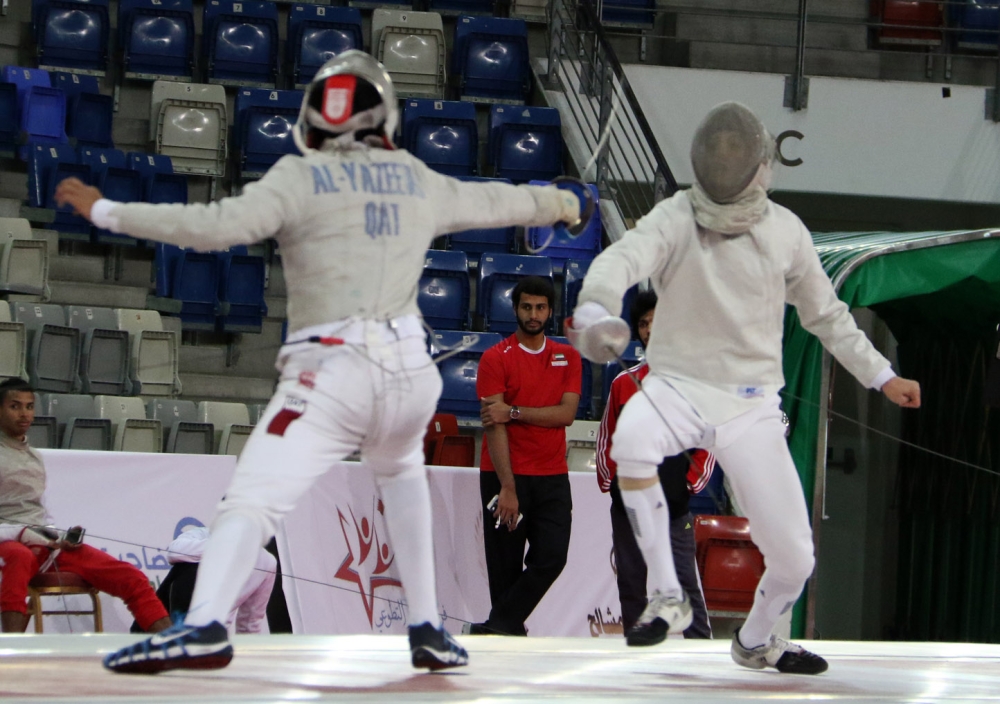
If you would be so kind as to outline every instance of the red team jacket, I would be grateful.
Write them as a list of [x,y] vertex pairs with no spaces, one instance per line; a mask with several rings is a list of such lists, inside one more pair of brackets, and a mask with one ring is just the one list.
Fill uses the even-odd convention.
[[[601,492],[609,492],[616,472],[616,463],[610,458],[611,440],[617,425],[618,418],[624,405],[638,390],[634,382],[627,373],[621,372],[613,381],[599,430],[597,444],[597,479]],[[696,494],[703,490],[708,483],[716,464],[716,460],[713,454],[703,449],[696,449],[690,453],[693,461],[689,467],[687,475],[687,481],[690,492]],[[650,368],[643,362],[629,370],[641,381],[648,373]]]

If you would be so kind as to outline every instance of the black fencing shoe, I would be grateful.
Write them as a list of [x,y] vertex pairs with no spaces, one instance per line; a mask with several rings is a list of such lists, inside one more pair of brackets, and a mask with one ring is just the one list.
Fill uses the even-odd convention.
[[761,669],[772,667],[783,673],[816,675],[825,672],[828,668],[828,663],[821,657],[793,643],[787,641],[772,634],[768,643],[751,649],[745,648],[740,642],[738,629],[732,637],[731,656],[736,663],[752,669]]
[[669,633],[681,633],[692,624],[692,609],[686,593],[680,598],[665,595],[657,591],[651,596],[645,609],[637,622],[626,634],[626,641],[629,646],[651,646],[661,643]]
[[445,630],[443,626],[435,628],[428,621],[418,626],[409,626],[409,641],[411,649],[412,663],[414,667],[435,670],[468,665],[468,653]]
[[233,656],[233,649],[229,642],[227,628],[216,621],[202,627],[189,626],[179,623],[138,643],[119,650],[106,656],[103,661],[104,667],[115,672],[131,674],[154,674],[171,669],[220,669],[229,664]]

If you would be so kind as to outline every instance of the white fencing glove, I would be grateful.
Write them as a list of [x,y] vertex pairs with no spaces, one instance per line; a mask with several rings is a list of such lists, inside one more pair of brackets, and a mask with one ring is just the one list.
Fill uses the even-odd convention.
[[602,364],[614,361],[625,351],[631,339],[631,331],[628,324],[621,318],[612,314],[597,302],[589,301],[577,306],[572,317],[567,320],[566,334],[572,345],[587,359],[593,362]]
[[[20,532],[19,541],[23,544],[31,546],[38,546],[50,548],[55,546],[55,543],[58,539],[58,533],[52,529],[48,529],[41,527],[34,528],[26,527]],[[48,537],[46,534],[50,532],[56,537]]]

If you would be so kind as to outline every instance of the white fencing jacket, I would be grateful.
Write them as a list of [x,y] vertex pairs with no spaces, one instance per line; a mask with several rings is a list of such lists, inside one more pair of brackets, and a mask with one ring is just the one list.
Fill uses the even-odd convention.
[[773,397],[783,385],[782,344],[785,303],[794,304],[804,328],[816,335],[835,358],[866,387],[878,388],[894,375],[889,361],[877,351],[856,324],[845,303],[839,300],[813,246],[809,231],[792,211],[769,201],[764,217],[747,234],[725,235],[698,227],[686,192],[681,192],[659,203],[622,238],[599,255],[588,270],[578,302],[594,301],[616,314],[621,310],[623,295],[629,287],[649,277],[659,298],[646,356],[652,373],[667,378],[708,423],[719,425]]
[[416,296],[426,251],[436,236],[468,229],[528,225],[547,225],[559,221],[564,212],[566,192],[553,187],[514,186],[498,183],[468,183],[436,173],[404,150],[369,149],[359,143],[354,149],[325,151],[305,156],[284,156],[261,180],[247,185],[242,195],[207,204],[123,204],[101,199],[92,212],[93,223],[117,233],[202,250],[222,250],[275,237],[279,243],[288,289],[289,332],[349,318],[383,320],[419,313]]

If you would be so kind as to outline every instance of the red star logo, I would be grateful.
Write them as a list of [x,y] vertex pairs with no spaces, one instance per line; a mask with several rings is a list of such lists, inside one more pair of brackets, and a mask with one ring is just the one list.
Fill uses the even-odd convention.
[[[337,510],[348,553],[335,574],[335,578],[357,584],[370,625],[373,625],[374,593],[375,589],[388,586],[401,587],[401,582],[397,579],[385,576],[394,559],[388,544],[380,542],[373,521],[369,521],[367,517],[362,518],[360,524],[349,506],[350,522],[344,515],[338,505]],[[374,552],[375,566],[367,571],[367,591],[364,578],[357,568],[364,566],[368,558]],[[359,554],[354,553],[354,545],[349,534],[349,523],[354,524],[351,532],[356,538]],[[384,512],[383,503],[379,501],[377,507],[378,514]]]

